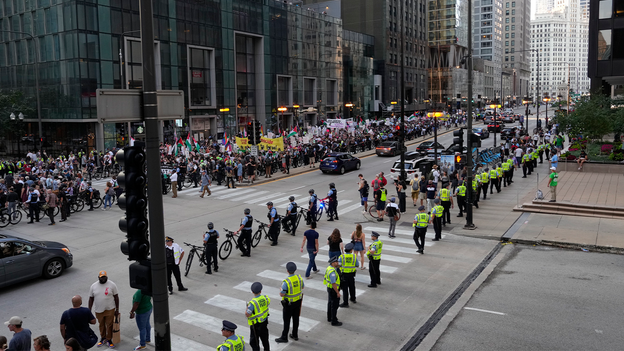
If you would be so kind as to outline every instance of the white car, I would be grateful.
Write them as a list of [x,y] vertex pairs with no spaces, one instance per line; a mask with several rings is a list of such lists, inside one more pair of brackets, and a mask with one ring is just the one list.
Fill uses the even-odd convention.
[[[415,177],[420,177],[421,173],[419,168],[421,163],[426,162],[432,162],[434,158],[432,157],[425,157],[408,159],[406,156],[404,168],[407,174],[407,181]],[[394,163],[390,171],[391,179],[397,179],[401,172],[400,163],[400,159],[397,159]]]

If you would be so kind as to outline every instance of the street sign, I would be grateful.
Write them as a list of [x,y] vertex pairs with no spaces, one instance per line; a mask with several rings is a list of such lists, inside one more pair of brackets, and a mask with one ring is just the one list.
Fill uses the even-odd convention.
[[258,147],[256,145],[252,145],[254,146],[251,146],[251,148],[250,152],[252,156],[258,156]]

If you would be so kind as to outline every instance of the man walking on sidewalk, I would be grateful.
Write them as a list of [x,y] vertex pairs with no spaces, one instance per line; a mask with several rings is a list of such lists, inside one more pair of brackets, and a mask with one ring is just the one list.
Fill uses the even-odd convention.
[[548,185],[550,187],[551,191],[551,200],[548,202],[556,202],[556,189],[557,185],[558,175],[557,171],[555,167],[550,167],[551,172],[549,176],[550,179]]

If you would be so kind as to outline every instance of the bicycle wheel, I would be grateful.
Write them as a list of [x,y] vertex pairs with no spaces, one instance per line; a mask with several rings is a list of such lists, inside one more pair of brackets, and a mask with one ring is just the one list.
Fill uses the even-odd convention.
[[375,206],[369,206],[369,212],[370,216],[376,219],[377,217],[378,219],[378,216],[377,211]]
[[222,244],[219,249],[219,257],[223,260],[227,259],[231,253],[232,251],[232,246],[231,239],[222,243]]
[[188,256],[185,269],[185,274],[183,275],[187,276],[190,270],[190,268],[192,264],[193,258],[195,254],[195,249],[191,249]]
[[101,207],[103,201],[102,200],[102,199],[98,197],[99,198],[95,198],[91,201],[93,201],[93,207],[96,208],[100,208],[100,205]]
[[77,199],[76,202],[77,208],[77,212],[79,212],[83,210],[85,206],[85,204],[84,200],[80,199]]
[[21,211],[15,211],[10,217],[10,223],[14,225],[18,224],[22,219],[22,215]]
[[102,179],[102,172],[96,172],[93,177],[96,181],[98,181]]
[[297,216],[297,218],[295,224],[295,228],[298,228],[300,222],[302,217],[303,217],[303,215],[300,211]]
[[3,228],[9,225],[10,223],[10,219],[8,215],[9,214],[3,213],[0,216],[0,228]]
[[54,215],[55,217],[59,215],[60,211],[60,206],[58,206],[54,208]]
[[317,212],[316,215],[316,222],[319,222],[321,220],[324,208],[325,207],[320,207]]
[[259,228],[256,232],[252,238],[251,244],[254,249],[259,243],[262,237],[262,230]]

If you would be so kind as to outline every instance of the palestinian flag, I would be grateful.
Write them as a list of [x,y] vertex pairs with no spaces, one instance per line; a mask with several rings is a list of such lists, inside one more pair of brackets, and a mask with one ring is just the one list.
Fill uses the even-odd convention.
[[197,151],[199,152],[200,150],[200,146],[194,138],[194,136],[192,139],[193,143],[195,146]]
[[288,135],[287,133],[287,138],[297,136],[297,134],[298,134],[296,130],[295,129],[297,128],[293,129]]
[[176,156],[178,155],[178,151],[183,145],[184,144],[181,138],[177,140],[177,142],[175,150],[175,154]]
[[187,138],[185,142],[185,144],[189,151],[191,151],[193,148],[193,143],[190,136],[190,132],[187,136]]

